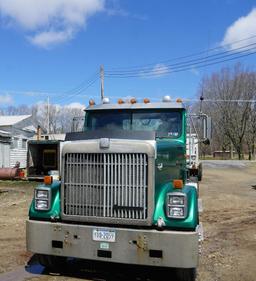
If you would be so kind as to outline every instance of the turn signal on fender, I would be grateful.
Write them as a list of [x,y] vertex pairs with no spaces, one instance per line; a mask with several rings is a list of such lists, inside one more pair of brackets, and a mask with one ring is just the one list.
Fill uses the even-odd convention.
[[183,181],[179,179],[175,179],[174,181],[173,179],[173,187],[177,189],[181,189],[183,186]]
[[52,176],[44,176],[44,184],[47,185],[51,185],[53,181],[53,180]]

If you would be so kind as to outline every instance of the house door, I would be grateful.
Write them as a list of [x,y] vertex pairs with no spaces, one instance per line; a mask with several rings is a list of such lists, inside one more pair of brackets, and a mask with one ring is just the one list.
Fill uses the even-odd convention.
[[0,168],[9,167],[10,167],[10,144],[8,143],[0,142]]

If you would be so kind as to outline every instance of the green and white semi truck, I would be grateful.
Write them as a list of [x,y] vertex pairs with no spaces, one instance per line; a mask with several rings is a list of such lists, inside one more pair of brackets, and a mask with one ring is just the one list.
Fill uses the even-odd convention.
[[47,176],[44,183],[36,187],[29,212],[29,218],[26,223],[27,239],[27,249],[32,252],[38,254],[40,263],[45,266],[52,267],[62,264],[69,257],[80,258],[85,260],[154,267],[162,270],[174,268],[178,279],[184,281],[195,280],[199,252],[198,229],[199,224],[198,195],[195,183],[188,182],[186,161],[187,113],[180,99],[173,102],[166,95],[161,102],[152,103],[147,99],[140,103],[133,99],[128,102],[121,100],[112,105],[106,97],[101,104],[97,105],[92,101],[86,110],[84,132],[68,133],[61,152],[61,181],[53,181]]

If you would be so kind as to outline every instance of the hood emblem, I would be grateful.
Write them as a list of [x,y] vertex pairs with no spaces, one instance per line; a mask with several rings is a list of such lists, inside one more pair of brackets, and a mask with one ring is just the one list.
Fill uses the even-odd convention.
[[100,141],[100,148],[102,149],[106,149],[110,147],[110,139],[108,138],[101,138]]

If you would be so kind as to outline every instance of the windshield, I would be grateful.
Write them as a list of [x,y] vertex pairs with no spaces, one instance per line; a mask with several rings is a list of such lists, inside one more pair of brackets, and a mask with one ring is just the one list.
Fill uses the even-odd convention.
[[176,138],[181,135],[182,127],[182,117],[181,112],[176,111],[164,110],[138,110],[134,111],[130,110],[107,110],[103,111],[93,111],[87,112],[87,130],[97,130],[101,129],[116,130],[122,130],[145,131],[155,131],[158,137],[169,137]]

